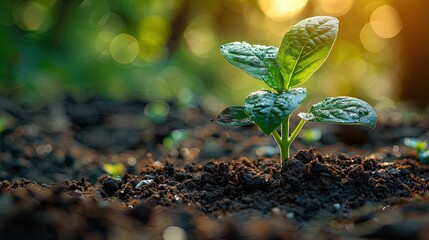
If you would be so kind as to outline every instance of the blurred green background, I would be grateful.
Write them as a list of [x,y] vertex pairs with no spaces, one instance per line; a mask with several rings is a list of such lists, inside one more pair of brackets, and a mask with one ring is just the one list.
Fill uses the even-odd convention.
[[330,15],[340,18],[340,32],[330,56],[321,69],[302,86],[309,89],[308,105],[327,96],[348,95],[362,98],[370,102],[379,110],[393,110],[405,104],[413,108],[425,110],[428,103],[429,40],[427,11],[429,7],[429,0],[381,0],[377,1],[361,0],[149,0],[62,0],[2,0],[0,4],[0,95],[36,106],[52,100],[57,100],[69,95],[81,100],[94,96],[99,96],[122,100],[141,98],[151,101],[160,100],[174,101],[183,106],[193,106],[199,104],[215,112],[230,104],[241,104],[246,95],[265,86],[263,82],[254,79],[225,61],[219,53],[219,45],[233,41],[244,41],[254,44],[279,46],[284,35],[291,26],[305,18],[318,15]]

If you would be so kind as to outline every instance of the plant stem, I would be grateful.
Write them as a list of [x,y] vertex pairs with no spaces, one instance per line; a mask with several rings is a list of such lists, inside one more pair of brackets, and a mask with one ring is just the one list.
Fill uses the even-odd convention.
[[291,143],[294,141],[298,134],[301,130],[306,122],[303,118],[300,121],[290,136],[289,135],[289,123],[290,117],[288,116],[286,120],[281,124],[281,135],[276,131],[278,130],[274,130],[272,134],[279,147],[280,151],[280,163],[282,164],[285,160],[289,158],[290,148]]
[[272,133],[273,137],[275,140],[280,150],[280,161],[282,164],[284,156],[283,148],[284,148],[281,136],[279,134],[276,129]]
[[288,137],[289,139],[289,128],[290,114],[283,122],[281,125],[281,132],[282,146],[280,149],[281,155],[280,157],[282,165],[283,161],[289,158],[289,153],[290,145]]
[[284,143],[288,141],[289,135],[289,127],[290,115],[282,122],[281,127],[281,132],[282,142]]
[[296,137],[303,127],[306,122],[306,120],[302,119],[300,121],[293,132],[292,133],[289,138],[289,141],[290,143],[294,141]]

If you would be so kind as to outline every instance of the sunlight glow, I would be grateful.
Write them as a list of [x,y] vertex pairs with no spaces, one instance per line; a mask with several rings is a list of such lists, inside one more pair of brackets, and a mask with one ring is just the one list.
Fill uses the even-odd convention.
[[367,23],[361,30],[360,34],[360,38],[361,42],[365,49],[369,51],[374,53],[378,52],[382,50],[386,47],[386,42],[376,34],[372,28],[370,23]]
[[[263,40],[267,39],[270,35],[270,31],[266,31],[268,26],[267,21],[268,18],[261,12],[259,8],[251,7],[247,7],[245,10],[246,14],[243,15],[246,25],[248,29],[247,30],[252,37],[258,40]],[[270,20],[274,23],[276,21]]]
[[89,16],[88,21],[89,25],[95,27],[100,27],[104,25],[107,21],[109,18],[111,14],[109,3],[105,0],[85,0],[80,4],[79,9],[82,12],[84,12]]
[[319,0],[319,2],[321,9],[325,12],[330,15],[336,16],[340,16],[346,14],[351,8],[353,4],[353,0]]
[[138,31],[138,35],[141,45],[140,57],[146,61],[151,62],[158,60],[162,57],[166,50],[165,45],[171,33],[171,29],[168,20],[161,16],[155,15],[150,15],[141,19],[139,23]]
[[113,32],[106,30],[102,30],[97,36],[95,40],[95,46],[97,50],[101,53],[103,53],[110,48],[111,43],[115,35]]
[[306,5],[308,1],[309,0],[259,0],[258,2],[261,9],[267,17],[277,21],[285,21],[293,17],[301,12]]
[[402,29],[402,22],[398,12],[395,8],[389,5],[382,5],[375,10],[371,15],[370,22],[372,28],[377,35],[383,38],[392,38],[396,36]]
[[325,95],[330,96],[334,96],[349,95],[352,89],[352,83],[348,77],[344,74],[338,73],[333,73],[328,75],[327,76],[327,77],[320,79],[319,84],[320,88]]
[[109,48],[110,52],[111,55],[114,60],[119,63],[125,64],[133,62],[138,55],[140,50],[139,49],[139,45],[137,41],[134,37],[124,33],[120,33],[122,34],[117,35],[112,41]]
[[160,16],[151,15],[153,16],[148,16],[141,19],[139,23],[139,39],[147,46],[155,48],[163,47],[167,41],[171,31],[168,20]]
[[193,53],[199,57],[208,57],[209,52],[214,49],[216,43],[216,39],[213,32],[204,22],[210,19],[203,17],[199,17],[190,24],[186,29],[184,33],[184,37],[192,53]]
[[36,2],[28,2],[18,6],[18,7],[14,13],[14,17],[16,24],[20,27],[25,30],[32,31],[40,30],[42,26],[47,20],[47,8],[44,6]]

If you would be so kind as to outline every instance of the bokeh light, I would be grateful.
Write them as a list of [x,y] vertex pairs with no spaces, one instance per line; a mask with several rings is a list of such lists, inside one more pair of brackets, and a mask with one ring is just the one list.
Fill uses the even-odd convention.
[[207,16],[200,16],[191,22],[186,29],[184,33],[184,37],[186,41],[191,52],[200,57],[209,57],[208,53],[215,47],[216,41],[215,37],[210,27],[210,22],[209,24],[210,18]]
[[160,16],[150,15],[152,16],[147,16],[141,19],[139,23],[139,39],[141,42],[142,51],[141,52],[141,56],[144,60],[149,61],[154,61],[160,58],[163,53],[164,49],[163,49],[170,35],[171,31],[168,21],[164,18]]
[[139,53],[139,45],[137,41],[133,36],[124,33],[120,33],[122,34],[117,35],[112,41],[110,45],[110,53],[112,57],[116,62],[124,64],[130,63],[134,61],[138,55]]
[[110,57],[109,50],[110,46],[112,41],[115,36],[115,35],[113,32],[106,30],[102,31],[101,31],[97,36],[95,40],[95,46],[101,55],[109,55]]
[[26,1],[17,5],[13,14],[14,19],[16,24],[20,27],[25,30],[32,31],[43,31],[47,24],[49,24],[49,15],[48,8],[43,5],[33,1]]
[[111,13],[109,5],[106,0],[84,0],[80,5],[80,10],[85,12],[89,15],[88,21],[89,25],[93,27],[100,27],[104,25],[110,17]]
[[334,16],[340,16],[346,14],[351,8],[353,4],[353,0],[319,0],[320,8],[327,14]]
[[362,44],[367,51],[372,52],[374,53],[379,52],[385,48],[386,46],[386,42],[382,39],[376,33],[372,28],[370,23],[368,23],[361,29],[360,34],[360,39]]
[[402,23],[399,14],[395,8],[389,5],[382,5],[375,10],[371,15],[370,22],[371,26],[374,31],[379,37],[386,38],[390,38],[394,37],[401,31],[402,27]]
[[261,9],[267,17],[277,21],[285,21],[295,16],[300,13],[307,4],[308,0],[259,0],[258,2]]
[[182,228],[175,226],[168,226],[163,232],[163,239],[168,240],[186,240],[187,238],[187,236],[186,231]]

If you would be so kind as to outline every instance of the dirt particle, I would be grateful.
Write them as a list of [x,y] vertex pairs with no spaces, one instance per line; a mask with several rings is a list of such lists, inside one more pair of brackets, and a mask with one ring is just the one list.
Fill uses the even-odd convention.
[[105,178],[103,182],[101,188],[108,196],[111,196],[115,194],[119,189],[121,185],[120,181],[116,180],[112,178]]
[[205,172],[201,174],[201,180],[200,178],[201,184],[205,184],[207,183],[215,185],[216,184],[213,174],[206,172]]
[[147,205],[143,204],[136,206],[130,211],[129,215],[137,219],[143,223],[145,224],[148,223],[152,214],[152,208]]
[[214,161],[210,161],[208,162],[203,165],[203,169],[205,172],[209,172],[212,173],[216,172],[217,167],[216,163],[212,162]]
[[321,206],[319,202],[317,202],[319,201],[315,199],[312,199],[308,200],[305,204],[305,208],[306,206],[307,211],[314,211],[319,210]]
[[254,174],[254,173],[247,171],[246,172],[242,172],[240,175],[240,181],[244,189],[250,191],[258,189],[262,189],[266,186],[266,182],[261,178],[263,177]]
[[318,174],[325,173],[329,173],[329,170],[327,166],[318,162],[319,161],[312,161],[310,166],[310,171],[313,173]]
[[188,175],[189,174],[183,173],[176,173],[174,176],[175,180],[178,181],[182,181],[186,179],[187,179]]
[[165,183],[166,181],[166,177],[162,175],[158,175],[160,176],[156,176],[154,179],[154,183],[155,182],[158,184]]
[[304,162],[294,159],[290,159],[285,162],[282,167],[281,173],[286,184],[296,185],[299,184],[300,179],[304,174],[306,170]]
[[371,171],[373,171],[377,169],[378,165],[378,163],[373,159],[367,159],[363,161],[363,164],[364,170]]
[[305,166],[303,162],[295,159],[292,159],[285,161],[282,167],[282,173],[287,174],[294,174],[301,175],[303,174],[305,170]]
[[301,161],[305,163],[308,163],[313,160],[317,158],[316,156],[315,149],[316,148],[310,148],[308,149],[302,149],[297,152],[294,157],[296,159]]
[[164,170],[168,176],[174,176],[175,172],[174,165],[172,163],[166,162],[164,168]]
[[184,184],[186,188],[192,190],[190,189],[195,189],[197,185],[194,181],[190,180],[188,180],[184,182]]
[[343,160],[350,160],[350,156],[348,154],[344,153],[340,153],[339,155],[338,153],[338,159]]

